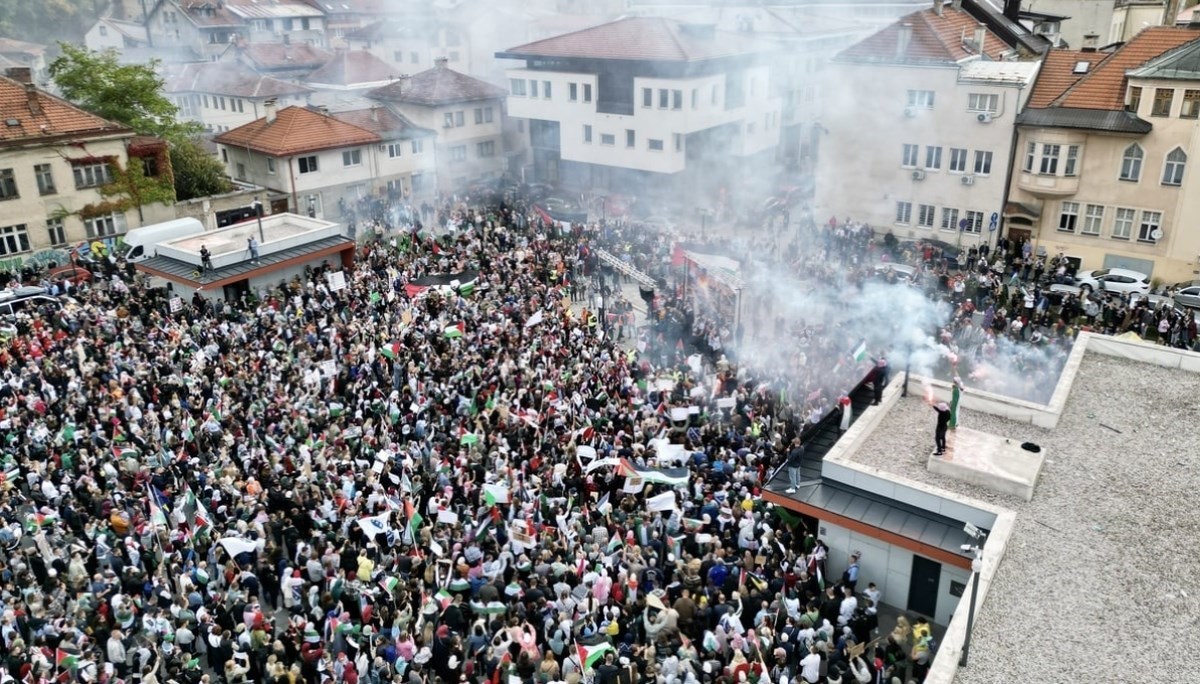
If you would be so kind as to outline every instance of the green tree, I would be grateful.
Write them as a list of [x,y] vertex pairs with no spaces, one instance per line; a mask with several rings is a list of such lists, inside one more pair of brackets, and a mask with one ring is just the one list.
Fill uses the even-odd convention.
[[163,81],[156,71],[158,64],[157,59],[145,64],[120,64],[116,51],[95,52],[60,42],[62,54],[49,65],[50,74],[66,99],[99,116],[128,126],[139,133],[161,138],[169,144],[177,200],[182,200],[229,191],[231,186],[220,163],[213,157],[205,153],[200,138],[202,128],[196,123],[177,119],[178,107],[163,94]]

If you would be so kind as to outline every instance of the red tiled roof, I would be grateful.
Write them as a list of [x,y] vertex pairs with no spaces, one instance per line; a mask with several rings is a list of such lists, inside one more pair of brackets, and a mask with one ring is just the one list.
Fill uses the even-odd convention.
[[[839,53],[835,59],[841,61],[883,63],[943,63],[952,64],[977,54],[973,47],[963,44],[974,40],[974,33],[980,22],[966,11],[946,5],[940,16],[931,8],[909,14],[860,42]],[[1013,48],[989,29],[984,37],[984,51],[991,59],[998,59]],[[912,25],[911,37],[903,54],[898,54],[901,31],[904,24]]]
[[383,106],[372,107],[372,108],[353,110],[334,113],[333,116],[339,120],[372,132],[384,139],[393,139],[399,137],[412,137],[423,134],[432,134],[433,132],[419,127],[404,117]]
[[[31,106],[25,84],[0,76],[0,146],[17,142],[26,143],[42,138],[61,136],[77,136],[102,135],[131,132],[128,128],[89,113],[61,99],[39,90],[35,93],[37,114]],[[8,125],[9,121],[17,122],[16,125]]]
[[306,44],[260,43],[252,43],[239,46],[238,51],[256,67],[266,69],[315,69],[321,67],[331,59],[333,55],[325,50]]
[[426,106],[433,106],[470,101],[502,98],[506,96],[506,91],[483,81],[450,69],[445,66],[438,66],[418,73],[407,79],[398,80],[388,85],[369,91],[367,96],[375,99],[394,102],[401,102]]
[[[1050,50],[1045,57],[1027,104],[1030,108],[1043,108],[1049,106],[1055,98],[1074,85],[1082,78],[1096,69],[1099,64],[1113,54],[1106,52],[1071,50]],[[1087,72],[1080,74],[1074,73],[1075,67],[1079,62],[1088,62]]]
[[744,34],[716,31],[706,32],[706,27],[661,17],[629,17],[511,48],[499,53],[517,58],[532,57],[545,57],[680,62],[702,61],[755,53],[761,50],[760,44]]
[[[1200,32],[1193,29],[1157,26],[1146,28],[1120,47],[1085,76],[1052,97],[1046,106],[1083,109],[1124,110],[1126,71],[1137,67],[1162,54],[1200,37]],[[1035,84],[1035,94],[1039,86]]]
[[325,65],[308,75],[304,80],[310,83],[349,86],[360,84],[394,80],[401,75],[396,69],[364,49],[355,51],[340,51]]
[[296,106],[290,106],[279,111],[274,121],[269,122],[263,118],[218,135],[213,139],[219,144],[251,149],[265,154],[282,157],[302,153],[381,142],[379,136],[367,130],[339,120],[333,117]]
[[193,63],[184,65],[177,75],[167,80],[165,90],[172,93],[187,92],[209,93],[236,97],[253,98],[262,98],[295,95],[311,92],[309,88],[268,76],[260,75],[248,66],[235,62],[226,61]]

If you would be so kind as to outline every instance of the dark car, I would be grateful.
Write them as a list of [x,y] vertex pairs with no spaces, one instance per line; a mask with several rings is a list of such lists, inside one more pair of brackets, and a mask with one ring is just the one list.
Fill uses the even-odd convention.
[[940,251],[942,258],[946,260],[948,267],[952,270],[960,270],[960,265],[959,261],[962,251],[958,246],[938,239],[923,240],[923,243],[928,244]]

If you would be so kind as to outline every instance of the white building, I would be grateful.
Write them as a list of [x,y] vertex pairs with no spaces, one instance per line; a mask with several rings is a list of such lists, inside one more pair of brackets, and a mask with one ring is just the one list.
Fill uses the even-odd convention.
[[328,114],[294,106],[276,111],[273,105],[267,104],[263,118],[217,136],[219,154],[232,178],[290,196],[290,211],[320,218],[341,218],[344,208],[360,197],[412,190],[415,174],[418,194],[426,187],[425,179],[435,163],[427,160],[434,155],[425,132],[410,126],[403,120],[381,118],[375,125],[386,137]]
[[944,7],[938,1],[933,8],[911,14],[837,55],[828,70],[819,166],[813,219],[820,223],[831,217],[865,221],[881,233],[893,232],[900,239],[939,239],[965,245],[996,240],[1012,153],[1014,122],[1026,100],[1040,61],[1019,61],[1024,45],[983,23],[957,3]]
[[524,67],[509,68],[509,116],[528,120],[533,152],[533,176],[540,180],[577,186],[643,190],[646,182],[661,183],[669,178],[698,190],[696,183],[738,173],[736,162],[772,156],[780,140],[782,100],[771,85],[770,57],[756,40],[742,34],[717,31],[712,25],[689,24],[666,18],[633,17],[508,49],[496,57],[524,60]]
[[164,88],[179,108],[179,118],[199,122],[211,133],[221,133],[262,118],[265,114],[265,102],[272,100],[285,106],[306,104],[311,94],[310,88],[269,76],[263,76],[241,63],[234,61],[202,62],[182,65],[176,73],[166,80]]
[[148,40],[147,30],[144,25],[105,17],[100,19],[85,33],[84,40],[85,45],[89,50],[98,51],[113,49],[120,52],[126,49],[146,47]]

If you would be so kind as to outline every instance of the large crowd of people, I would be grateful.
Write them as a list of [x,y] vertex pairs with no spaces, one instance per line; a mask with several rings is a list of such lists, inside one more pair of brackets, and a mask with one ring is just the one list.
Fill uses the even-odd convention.
[[[617,222],[575,227],[547,226],[520,203],[471,206],[448,199],[359,219],[367,237],[343,289],[331,289],[323,267],[238,302],[194,298],[178,311],[161,292],[121,268],[71,292],[71,306],[23,314],[0,351],[0,519],[0,682],[225,682],[577,684],[709,684],[921,681],[937,648],[923,619],[879,625],[880,592],[849,558],[840,577],[827,573],[828,549],[801,518],[764,504],[758,493],[785,463],[803,453],[806,426],[837,409],[839,395],[886,364],[879,341],[838,321],[796,318],[769,296],[771,281],[747,277],[744,306],[733,322],[703,308],[693,288],[723,286],[672,268],[672,240]],[[831,296],[879,280],[878,260],[906,261],[934,283],[929,296],[955,308],[936,343],[966,357],[1002,335],[1037,342],[1006,323],[1004,269],[970,271],[975,288],[961,290],[934,251],[888,253],[867,232],[836,223],[799,236],[700,237],[690,245],[757,264],[785,265]],[[615,254],[662,283],[642,325],[632,326],[619,275],[602,268],[597,249]],[[479,274],[455,286],[408,288],[426,275]],[[981,342],[971,336],[972,312],[995,309]],[[737,353],[774,340],[782,354]],[[610,302],[603,319],[595,294]]]

